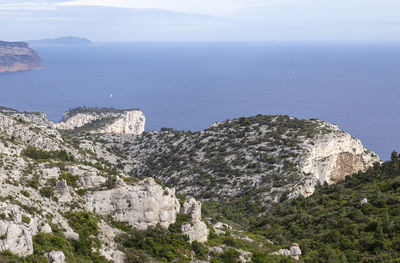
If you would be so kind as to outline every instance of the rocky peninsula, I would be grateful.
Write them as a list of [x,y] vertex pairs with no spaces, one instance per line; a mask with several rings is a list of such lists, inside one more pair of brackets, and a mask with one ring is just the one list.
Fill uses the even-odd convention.
[[30,48],[28,44],[24,42],[10,42],[0,41],[0,73],[9,72],[13,72],[27,70],[40,69],[41,65],[41,59],[38,55],[34,50]]

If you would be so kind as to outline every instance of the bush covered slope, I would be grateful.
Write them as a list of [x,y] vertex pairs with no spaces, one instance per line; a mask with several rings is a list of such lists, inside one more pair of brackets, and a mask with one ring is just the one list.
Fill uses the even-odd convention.
[[[358,173],[342,182],[328,187],[320,187],[310,198],[299,198],[291,203],[276,205],[252,230],[279,244],[288,244],[292,242],[298,242],[303,252],[301,259],[306,262],[400,262],[400,156],[393,152],[392,160],[381,165],[377,165],[364,173]],[[368,203],[361,202],[365,197]]]

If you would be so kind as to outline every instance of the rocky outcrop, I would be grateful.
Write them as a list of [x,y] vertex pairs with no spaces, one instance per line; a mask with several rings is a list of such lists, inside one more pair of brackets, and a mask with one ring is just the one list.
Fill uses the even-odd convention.
[[300,171],[304,174],[312,176],[306,176],[304,181],[289,194],[289,200],[301,195],[307,197],[313,193],[317,184],[333,184],[344,179],[345,177],[353,174],[359,171],[364,171],[376,162],[380,162],[379,157],[374,153],[366,149],[362,144],[360,140],[354,138],[349,134],[342,131],[335,125],[323,123],[323,125],[333,132],[320,135],[314,140],[304,142],[305,153],[301,157],[299,163]]
[[97,109],[99,108],[76,108],[65,113],[61,122],[56,124],[57,129],[72,130],[78,128],[84,128],[91,132],[102,133],[110,133],[139,135],[144,132],[145,122],[145,115],[139,110],[118,110],[107,108]]
[[39,69],[41,66],[41,61],[40,57],[36,53],[36,52],[29,48],[28,44],[23,42],[10,42],[0,41],[0,73],[8,72],[12,72],[26,70]]
[[59,202],[66,203],[64,202],[69,202],[73,199],[70,193],[69,188],[65,179],[61,180],[56,183],[56,190],[55,190],[57,198],[58,198]]
[[322,135],[312,142],[308,141],[305,143],[306,153],[302,157],[300,161],[300,168],[303,173],[308,174],[313,174],[321,184],[325,183],[332,184],[344,179],[347,176],[359,171],[363,171],[369,167],[371,167],[375,162],[379,162],[378,156],[365,148],[359,140],[354,138],[349,134],[342,131],[335,125],[324,123],[324,125],[328,126],[333,132]]
[[187,235],[190,242],[197,241],[202,243],[207,241],[209,233],[209,231],[205,223],[201,219],[201,202],[197,201],[192,197],[190,200],[184,203],[181,209],[181,213],[190,215],[190,222],[186,224],[182,225],[181,230],[182,234]]
[[51,263],[65,263],[65,256],[63,252],[61,251],[51,251],[48,255],[48,261]]
[[8,250],[11,252],[20,256],[26,256],[32,254],[33,252],[32,234],[27,227],[22,225],[7,221],[0,220],[0,251]]
[[39,232],[48,233],[52,232],[50,226],[40,217],[36,215],[32,216],[24,211],[17,205],[6,203],[0,203],[0,211],[2,218],[0,221],[0,251],[8,250],[17,255],[24,256],[29,255],[33,253],[33,247],[32,236],[37,234]]
[[297,260],[299,260],[299,256],[303,253],[302,252],[298,244],[297,243],[293,243],[290,248],[291,249],[281,249],[278,251],[271,254],[273,254],[277,255],[290,256]]
[[360,202],[361,207],[362,206],[368,204],[368,202],[367,198],[363,198]]
[[125,111],[123,116],[101,130],[102,133],[111,133],[128,134],[139,135],[143,133],[144,131],[145,122],[145,118],[144,114],[140,111],[139,110],[135,110],[133,111]]
[[25,121],[17,118],[12,115],[7,114],[0,112],[0,130],[3,134],[3,139],[5,135],[6,137],[14,138],[14,142],[9,140],[9,143],[14,143],[14,147],[6,147],[14,153],[20,153],[28,144],[44,150],[59,150],[62,148],[66,148],[62,144],[62,139],[60,134],[56,130],[46,127],[42,127]]
[[86,210],[94,212],[101,215],[112,215],[115,220],[128,223],[132,226],[139,229],[145,229],[150,226],[160,225],[167,228],[168,226],[176,221],[176,217],[180,210],[180,205],[175,196],[175,190],[167,188],[164,189],[151,178],[147,178],[133,186],[125,184],[121,179],[117,179],[114,189],[103,191],[97,191],[89,193],[85,197],[85,206]]

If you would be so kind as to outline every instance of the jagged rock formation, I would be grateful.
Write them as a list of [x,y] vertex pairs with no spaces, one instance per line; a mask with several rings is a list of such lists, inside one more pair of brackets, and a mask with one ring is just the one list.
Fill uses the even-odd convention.
[[41,67],[41,61],[40,57],[36,53],[36,52],[29,48],[28,44],[23,42],[10,42],[0,41],[0,73],[8,72],[12,72],[25,70],[38,69]]
[[181,232],[189,237],[190,242],[196,241],[201,242],[206,242],[208,238],[209,231],[205,223],[201,219],[201,202],[197,201],[192,197],[190,200],[184,203],[181,209],[181,213],[190,215],[190,222],[186,224],[182,225]]
[[145,122],[145,115],[139,110],[119,110],[108,108],[104,108],[100,109],[96,108],[75,108],[64,113],[62,121],[56,124],[56,128],[66,130],[72,130],[78,128],[81,130],[86,130],[99,133],[109,133],[128,134],[139,135],[144,132]]
[[179,201],[175,198],[175,190],[167,188],[164,189],[150,178],[140,182],[136,185],[132,186],[126,184],[120,179],[116,179],[115,188],[105,191],[97,191],[90,193],[85,196],[85,208],[89,211],[95,212],[101,215],[112,215],[115,220],[128,223],[135,228],[142,229],[159,224],[167,228],[171,224],[175,222],[177,214],[179,213],[180,207]]

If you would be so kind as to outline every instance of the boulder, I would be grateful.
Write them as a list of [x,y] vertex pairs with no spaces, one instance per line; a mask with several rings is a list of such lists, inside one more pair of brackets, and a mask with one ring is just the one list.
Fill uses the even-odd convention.
[[368,202],[367,198],[363,198],[360,202],[361,207],[362,206],[366,204],[368,204]]
[[61,251],[51,251],[48,255],[48,261],[51,263],[65,263],[65,256],[63,252]]

